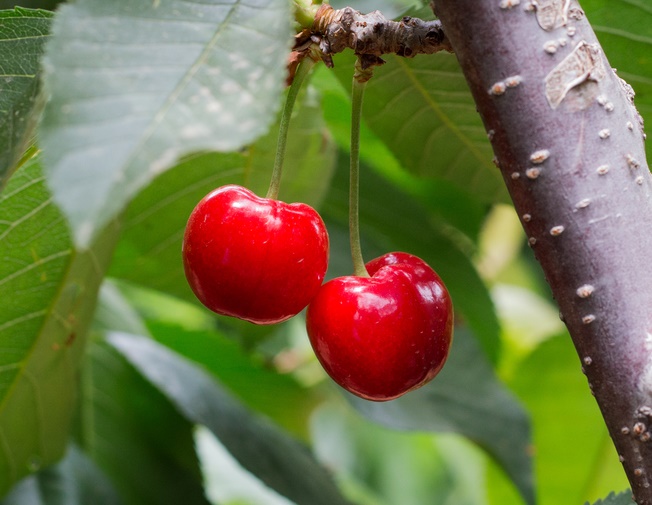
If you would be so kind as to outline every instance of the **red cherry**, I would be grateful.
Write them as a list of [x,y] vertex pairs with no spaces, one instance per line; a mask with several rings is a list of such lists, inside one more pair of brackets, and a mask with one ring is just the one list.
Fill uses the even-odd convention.
[[205,306],[219,314],[237,317],[258,324],[272,324],[286,320],[300,312],[316,294],[323,281],[327,267],[329,247],[328,235],[322,219],[312,207],[301,203],[288,204],[277,200],[258,197],[248,189],[233,185],[219,187],[202,199],[191,213],[184,236],[182,252],[186,277],[194,293]]
[[410,254],[398,252],[386,254],[368,263],[366,267],[371,277],[346,276],[334,279],[324,284],[308,307],[307,316],[307,331],[314,350],[323,367],[335,382],[355,395],[374,401],[385,401],[394,399],[429,382],[441,370],[448,355],[452,340],[453,322],[453,309],[450,297],[441,279],[423,260]]

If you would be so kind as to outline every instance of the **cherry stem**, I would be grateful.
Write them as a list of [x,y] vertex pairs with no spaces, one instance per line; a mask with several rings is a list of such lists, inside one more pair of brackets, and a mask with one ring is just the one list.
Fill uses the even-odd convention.
[[271,179],[268,191],[266,197],[270,199],[277,199],[279,192],[286,149],[289,126],[295,102],[301,87],[306,77],[317,61],[307,56],[299,65],[291,85],[290,85],[282,112],[278,136],[275,160]]
[[349,223],[350,243],[354,275],[362,277],[369,277],[361,251],[359,217],[359,156],[361,116],[364,92],[369,75],[360,69],[358,61],[353,79],[352,90],[352,114],[350,148],[350,177],[349,200]]

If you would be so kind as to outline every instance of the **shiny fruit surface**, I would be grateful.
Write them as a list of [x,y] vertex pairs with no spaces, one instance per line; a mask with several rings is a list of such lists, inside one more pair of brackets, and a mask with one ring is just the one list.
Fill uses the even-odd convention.
[[374,401],[385,401],[394,399],[429,382],[443,367],[451,347],[453,327],[453,308],[449,294],[439,276],[421,258],[405,253],[398,252],[386,254],[369,262],[366,267],[370,277],[347,276],[334,279],[324,284],[309,306],[307,313],[307,328],[312,346],[321,364],[334,381],[355,395]]
[[216,313],[235,317],[259,324],[274,324],[290,318],[302,310],[316,294],[323,281],[328,264],[329,242],[327,232],[322,219],[312,207],[301,203],[288,203],[256,196],[253,192],[241,186],[229,185],[216,189],[201,200],[190,215],[184,237],[182,251],[185,273],[190,286],[197,297],[204,305]]

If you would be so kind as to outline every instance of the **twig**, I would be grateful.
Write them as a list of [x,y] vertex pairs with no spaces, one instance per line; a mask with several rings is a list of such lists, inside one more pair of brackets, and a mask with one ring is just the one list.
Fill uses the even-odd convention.
[[317,48],[318,56],[312,53],[312,57],[320,57],[329,68],[333,66],[332,55],[351,48],[359,59],[363,69],[385,63],[381,56],[387,54],[395,54],[399,56],[411,58],[419,54],[431,54],[441,51],[452,51],[450,44],[438,20],[427,21],[407,16],[398,21],[389,20],[378,11],[364,14],[349,7],[334,10],[329,4],[322,4],[315,16],[315,21],[310,29],[306,29],[297,35],[289,66],[291,77],[298,62]]

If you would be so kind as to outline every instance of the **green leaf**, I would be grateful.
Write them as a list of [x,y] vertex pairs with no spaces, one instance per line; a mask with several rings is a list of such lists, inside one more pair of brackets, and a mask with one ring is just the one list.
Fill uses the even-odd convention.
[[147,330],[146,325],[141,319],[136,309],[124,297],[118,286],[110,279],[105,279],[100,290],[100,299],[95,311],[93,323],[93,330],[100,331],[112,330],[113,331],[122,331],[147,335]]
[[338,481],[353,482],[367,490],[373,492],[377,499],[371,502],[375,505],[382,503],[408,505],[440,504],[455,505],[484,505],[483,467],[484,455],[460,435],[402,432],[385,428],[357,415],[343,403],[325,403],[316,411],[313,423],[315,449],[321,460],[337,471]]
[[[286,428],[307,438],[308,419],[317,402],[317,398],[301,387],[288,375],[281,375],[264,366],[262,359],[244,353],[238,344],[214,331],[189,331],[177,326],[151,322],[148,326],[150,333],[159,342],[189,359],[202,365],[211,372],[228,388],[250,407],[270,417]],[[264,385],[264,387],[252,387],[252,384]]]
[[116,232],[114,223],[104,230],[87,251],[77,251],[72,247],[63,216],[53,203],[44,182],[38,160],[32,159],[17,171],[0,197],[0,335],[0,497],[19,478],[57,460],[65,452],[77,386],[77,371],[86,339],[86,331],[95,306],[97,291],[115,244]]
[[203,475],[205,492],[210,502],[225,505],[293,505],[290,501],[265,485],[259,480],[240,466],[210,430],[200,425],[195,428],[195,443]]
[[612,66],[618,69],[618,75],[632,85],[636,93],[636,106],[649,123],[652,119],[652,5],[644,0],[582,0],[582,6]]
[[95,464],[81,451],[74,445],[70,445],[65,458],[55,466],[42,471],[21,481],[0,504],[2,505],[119,505],[123,504],[109,480]]
[[[431,211],[436,218],[460,231],[473,240],[477,240],[479,232],[484,220],[487,206],[453,183],[438,177],[425,178],[406,171],[388,148],[363,122],[361,126],[360,153],[361,160]],[[351,100],[349,94],[351,83],[344,89],[345,85],[338,81],[333,72],[325,67],[319,67],[313,82],[318,86],[324,97],[324,116],[341,150],[345,152],[349,152],[351,119]]]
[[613,491],[603,500],[599,500],[593,504],[595,505],[632,505],[634,502],[630,491],[626,491],[616,495]]
[[122,355],[100,337],[108,330],[147,332],[146,326],[113,283],[105,282],[102,287],[93,325],[95,338],[90,344],[81,371],[81,398],[76,419],[75,434],[79,443],[93,459],[110,477],[128,505],[175,505],[181,503],[192,505],[207,505],[203,492],[201,475],[197,458],[194,450],[193,425],[180,414],[164,395],[143,378]]
[[209,505],[203,494],[202,482],[193,442],[193,427],[156,388],[146,381],[111,345],[96,339],[89,346],[82,372],[82,394],[76,429],[76,438],[79,444],[111,479],[127,505]]
[[[603,496],[611,490],[625,488],[628,484],[617,454],[594,399],[590,394],[585,378],[580,372],[580,364],[569,336],[564,334],[544,342],[521,364],[510,383],[511,388],[525,404],[532,416],[533,436],[537,459],[536,472],[538,487],[538,503],[542,505],[554,505],[567,502],[580,503]],[[577,426],[581,426],[582,436],[578,436]]]
[[532,461],[529,451],[530,443],[530,423],[526,413],[518,402],[505,387],[496,379],[490,366],[478,348],[473,338],[463,328],[456,328],[453,345],[448,361],[439,375],[429,384],[394,401],[385,403],[371,403],[351,396],[351,400],[357,409],[372,420],[389,427],[400,430],[450,432],[462,434],[481,446],[504,468],[528,504],[535,504]]
[[[421,177],[445,179],[482,202],[509,201],[502,177],[492,162],[493,152],[464,77],[454,56],[446,52],[428,56],[420,55],[411,60],[388,54],[386,64],[376,69],[366,88],[363,109],[363,119],[369,127],[386,145],[405,169]],[[335,62],[335,71],[343,86],[350,87],[353,69],[353,56],[347,53],[338,56]]]
[[0,11],[0,191],[6,183],[24,152],[35,127],[42,105],[38,97],[40,86],[40,59],[45,43],[48,38],[52,13],[41,10],[30,10],[17,7],[16,9]]
[[[462,314],[480,341],[484,350],[494,363],[497,359],[500,347],[498,322],[489,293],[470,260],[438,221],[433,220],[425,208],[396,187],[388,183],[362,165],[360,179],[360,220],[364,255],[367,260],[388,252],[399,250],[417,255],[434,268],[444,281],[451,295],[456,311]],[[322,209],[322,215],[326,221],[331,239],[331,255],[329,267],[329,276],[350,275],[352,271],[348,241],[348,160],[343,159],[333,179],[332,189]]]
[[240,148],[266,132],[275,115],[285,76],[285,65],[290,39],[289,3],[284,0],[253,0],[246,4],[233,0],[186,1],[182,0],[82,0],[60,8],[52,30],[53,36],[46,50],[45,85],[52,98],[46,109],[41,127],[41,143],[47,158],[48,179],[55,196],[72,225],[76,243],[86,245],[104,224],[120,213],[136,193],[185,154],[202,150],[232,151]]
[[[295,105],[288,133],[280,198],[286,202],[300,201],[318,208],[329,189],[329,183],[335,168],[337,149],[325,124],[323,115],[327,106],[322,99],[321,94],[314,86],[305,86]],[[249,147],[244,156],[244,173],[241,183],[261,196],[266,194],[270,182],[272,169],[276,155],[279,124],[278,121],[268,134]]]
[[108,335],[109,342],[125,356],[139,371],[168,397],[186,417],[209,428],[242,466],[270,487],[299,505],[343,505],[348,503],[340,494],[325,469],[321,468],[306,448],[262,418],[254,417],[222,389],[208,374],[180,356],[148,338],[116,332]]
[[204,310],[199,304],[185,301],[158,291],[127,283],[111,277],[107,283],[116,286],[120,292],[120,296],[124,297],[130,308],[139,318],[140,324],[145,327],[136,334],[147,334],[147,330],[143,321],[154,321],[166,324],[181,326],[188,330],[210,330],[215,329],[217,323],[212,312]]
[[[227,184],[239,184],[248,187],[260,196],[264,196],[270,181],[276,146],[277,128],[272,128],[270,133],[241,153],[213,154],[191,157],[159,177],[136,197],[125,214],[125,227],[110,270],[111,276],[165,292],[190,301],[196,301],[186,282],[181,260],[181,244],[188,217],[198,201],[215,188]],[[325,129],[320,110],[320,99],[309,89],[297,103],[290,127],[280,198],[286,202],[302,201],[314,206],[319,205],[329,187],[329,182],[335,166],[335,146]]]
[[[631,85],[636,93],[635,105],[649,125],[652,120],[652,60],[650,56],[652,49],[652,6],[644,0],[582,0],[582,7],[598,38],[612,67],[618,70],[618,75]],[[648,141],[647,146],[648,160],[652,155],[652,147]]]

